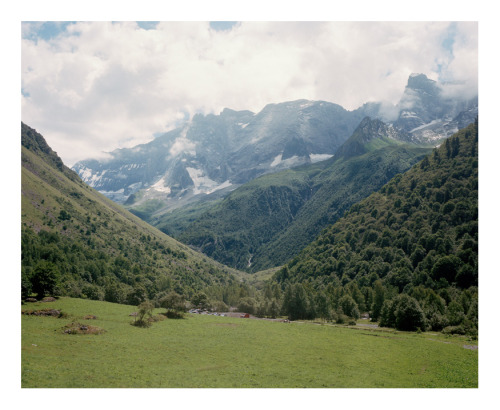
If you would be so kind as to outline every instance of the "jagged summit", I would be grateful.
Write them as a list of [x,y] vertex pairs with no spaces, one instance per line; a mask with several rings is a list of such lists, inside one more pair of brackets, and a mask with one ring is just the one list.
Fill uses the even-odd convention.
[[[398,139],[410,142],[435,145],[477,117],[477,98],[468,101],[452,100],[444,96],[440,84],[421,73],[413,73],[409,77],[400,102],[395,106],[377,102],[366,103],[357,109],[349,111],[334,103],[302,99],[266,105],[260,112],[238,111],[226,108],[218,115],[197,114],[180,127],[157,137],[150,143],[133,148],[114,151],[106,161],[90,160],[78,162],[73,168],[85,182],[119,203],[127,203],[136,208],[152,200],[156,201],[155,209],[159,211],[180,207],[207,197],[224,196],[230,191],[261,175],[331,158],[368,115],[373,120],[381,120],[392,126],[388,128],[379,124],[380,132],[388,138]],[[358,148],[352,145],[349,150],[363,149],[358,140]]]
[[406,139],[404,134],[400,133],[391,125],[385,123],[378,119],[372,119],[369,117],[365,117],[361,122],[352,135],[339,149],[336,154],[336,157],[341,157],[348,158],[364,154],[370,150],[370,143],[375,140],[380,140],[378,145],[389,142],[386,140],[403,141]]

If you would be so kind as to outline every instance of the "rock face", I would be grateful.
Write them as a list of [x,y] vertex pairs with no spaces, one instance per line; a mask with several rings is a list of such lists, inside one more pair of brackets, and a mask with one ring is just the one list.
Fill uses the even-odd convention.
[[367,152],[370,148],[370,143],[383,138],[391,139],[397,141],[405,141],[408,139],[408,135],[403,131],[398,130],[391,124],[387,124],[377,119],[371,119],[370,117],[366,117],[358,126],[351,137],[336,151],[336,156],[341,157],[348,158],[361,155]]
[[348,111],[335,104],[319,101],[300,100],[278,104],[270,104],[257,114],[247,111],[235,111],[226,109],[219,115],[197,115],[182,127],[164,134],[149,143],[132,148],[113,151],[110,159],[105,161],[89,160],[79,162],[73,168],[86,183],[117,202],[123,202],[130,198],[128,204],[159,198],[174,205],[183,203],[194,197],[234,188],[263,174],[329,158],[352,133],[363,117],[362,111]]
[[423,143],[435,142],[451,135],[472,122],[478,114],[478,97],[468,100],[460,100],[446,96],[443,88],[437,82],[427,78],[424,74],[412,74],[409,79],[403,95],[398,105],[399,117],[394,123],[394,127],[411,135],[411,141]]
[[[353,111],[348,111],[336,104],[322,101],[300,100],[268,105],[260,112],[224,110],[218,115],[196,115],[181,127],[161,135],[149,143],[126,149],[112,151],[109,159],[104,161],[88,160],[78,162],[73,168],[86,183],[117,202],[137,207],[147,203],[166,209],[172,209],[207,196],[221,196],[260,175],[331,158],[366,116],[389,122],[381,103],[368,103]],[[475,119],[477,115],[477,99],[462,101],[447,98],[440,85],[421,74],[411,74],[399,104],[391,109],[399,114],[394,122],[381,126],[387,137],[419,143],[436,143]]]

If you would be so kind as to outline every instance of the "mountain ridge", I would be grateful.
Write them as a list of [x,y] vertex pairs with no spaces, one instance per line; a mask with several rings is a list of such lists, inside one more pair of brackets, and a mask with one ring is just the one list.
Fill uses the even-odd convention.
[[141,207],[150,200],[161,201],[163,211],[181,207],[199,200],[207,194],[222,197],[239,186],[261,175],[330,158],[366,116],[383,121],[392,126],[399,139],[420,144],[436,144],[466,124],[472,122],[477,114],[477,98],[465,101],[452,100],[444,93],[441,85],[422,74],[412,74],[409,79],[400,101],[395,107],[389,107],[377,102],[367,103],[350,112],[337,104],[324,101],[312,101],[301,99],[287,102],[268,104],[258,114],[247,110],[237,111],[226,108],[219,114],[197,114],[182,126],[159,136],[149,143],[132,148],[113,151],[106,161],[91,160],[79,161],[73,168],[85,182],[119,203],[126,203],[130,209]]
[[[259,177],[235,190],[219,203],[193,219],[176,237],[181,241],[227,265],[250,271],[272,268],[283,264],[315,238],[321,230],[341,216],[351,205],[368,195],[397,173],[403,172],[425,155],[430,149],[402,142],[388,137],[394,131],[380,121],[366,118],[331,159],[314,164],[306,165]],[[160,217],[149,222],[168,230],[168,222]],[[353,145],[362,152],[352,152]]]
[[22,122],[21,174],[22,272],[23,295],[28,296],[35,284],[38,271],[46,275],[53,274],[59,277],[56,294],[134,304],[148,298],[152,299],[166,291],[171,290],[187,295],[211,285],[226,284],[236,282],[236,272],[194,251],[151,226],[88,186],[72,171],[66,168],[56,153],[52,151],[41,135]]

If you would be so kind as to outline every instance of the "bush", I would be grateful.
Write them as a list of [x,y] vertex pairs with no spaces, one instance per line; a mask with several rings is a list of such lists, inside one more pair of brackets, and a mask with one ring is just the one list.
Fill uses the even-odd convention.
[[186,302],[183,296],[173,291],[165,296],[159,300],[160,306],[167,310],[167,318],[169,312],[174,312],[182,317],[182,313],[186,311]]
[[36,294],[39,299],[44,297],[44,296],[53,294],[55,290],[58,283],[60,274],[55,264],[43,260],[38,263],[34,269],[33,274],[31,278],[32,290]]
[[127,303],[131,305],[135,305],[137,306],[144,302],[148,299],[148,296],[146,288],[141,284],[136,284],[128,294],[127,297]]
[[104,292],[102,288],[96,285],[90,284],[86,284],[83,286],[81,291],[83,295],[89,299],[94,300],[100,300],[100,301],[104,300]]
[[447,308],[446,315],[448,321],[451,326],[457,326],[463,322],[465,318],[465,313],[464,315],[463,307],[461,304],[454,300],[455,301],[451,301]]
[[416,328],[425,329],[425,316],[417,300],[405,294],[402,294],[397,297],[395,304],[395,310],[394,314],[395,320],[395,325],[396,329],[410,331],[418,330]]
[[184,316],[183,312],[175,311],[167,311],[165,314],[167,318],[172,319],[180,319],[184,318]]
[[205,310],[209,309],[210,306],[208,298],[206,294],[202,292],[198,292],[192,297],[191,302],[194,307]]
[[146,301],[141,303],[138,307],[139,309],[136,320],[132,323],[134,325],[140,327],[147,327],[151,326],[151,322],[147,319],[152,318],[152,314],[154,307],[153,303],[149,301]]
[[229,308],[227,304],[220,300],[216,300],[211,302],[212,310],[216,311],[217,312],[225,312],[229,311]]
[[238,309],[239,311],[247,313],[252,314],[256,313],[256,309],[257,303],[255,299],[250,297],[245,297],[240,300],[238,304]]
[[338,324],[345,324],[348,320],[349,319],[345,314],[341,313],[337,313],[335,316],[335,323]]
[[467,333],[462,325],[459,326],[448,326],[444,328],[442,332],[445,334],[453,334],[464,335]]
[[428,319],[428,324],[431,330],[435,331],[439,331],[448,326],[448,322],[445,316],[440,314],[436,312],[434,312]]

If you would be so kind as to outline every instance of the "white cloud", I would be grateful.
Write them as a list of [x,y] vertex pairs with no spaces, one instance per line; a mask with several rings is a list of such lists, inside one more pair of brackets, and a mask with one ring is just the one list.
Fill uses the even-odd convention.
[[[46,41],[40,38],[33,40],[36,27],[27,24],[23,25],[22,56],[22,120],[42,133],[67,164],[123,146],[131,146],[151,140],[153,134],[173,128],[186,113],[192,115],[197,112],[218,114],[224,107],[259,111],[265,104],[302,98],[330,101],[353,110],[365,102],[384,100],[394,104],[399,100],[411,72],[422,72],[432,77],[462,82],[467,90],[477,90],[477,23],[456,23],[450,31],[450,23],[374,23],[242,22],[228,30],[216,31],[206,22],[164,22],[149,30],[142,29],[135,23],[81,22],[66,26],[66,31]],[[452,52],[442,44],[451,32],[453,36]]]

